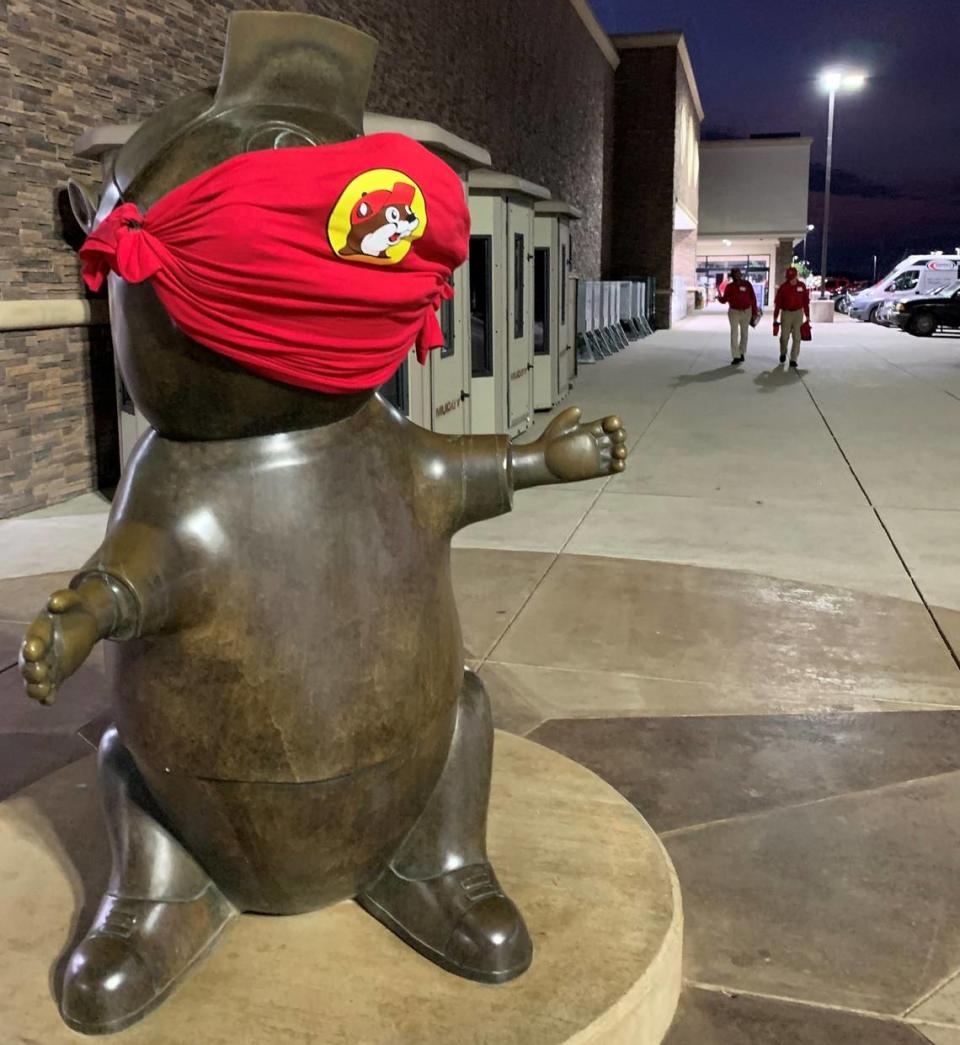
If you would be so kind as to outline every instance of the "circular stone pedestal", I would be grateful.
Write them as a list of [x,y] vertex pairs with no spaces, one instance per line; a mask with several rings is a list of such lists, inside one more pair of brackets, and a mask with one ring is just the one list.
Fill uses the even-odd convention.
[[[415,953],[350,901],[306,916],[243,917],[229,926],[212,953],[161,1006],[138,1025],[109,1039],[119,1043],[225,1045],[452,1045],[654,1045],[662,1040],[674,1014],[680,987],[682,918],[677,880],[666,853],[647,824],[624,799],[588,770],[530,741],[507,734],[497,734],[488,844],[498,875],[525,915],[536,945],[532,968],[517,980],[499,987],[481,986],[446,973]],[[108,848],[100,817],[93,758],[68,766],[0,805],[0,1017],[4,1041],[57,1045],[82,1041],[61,1023],[50,986],[59,982],[64,957],[94,913],[107,877]]]

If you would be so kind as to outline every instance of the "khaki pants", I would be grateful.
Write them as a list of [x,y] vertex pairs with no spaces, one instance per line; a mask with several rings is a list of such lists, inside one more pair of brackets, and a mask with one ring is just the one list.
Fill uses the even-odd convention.
[[780,333],[779,338],[781,355],[785,355],[787,351],[787,346],[792,335],[793,341],[790,357],[795,362],[799,356],[801,341],[801,327],[804,320],[804,314],[802,310],[783,310],[780,315]]
[[752,309],[737,310],[732,308],[727,311],[730,325],[730,341],[731,357],[735,359],[746,355],[747,345],[750,328],[750,321],[752,317]]

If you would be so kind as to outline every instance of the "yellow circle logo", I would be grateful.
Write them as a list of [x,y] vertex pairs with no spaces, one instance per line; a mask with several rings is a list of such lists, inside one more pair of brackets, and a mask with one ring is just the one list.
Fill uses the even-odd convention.
[[420,188],[411,178],[399,171],[390,169],[377,169],[365,172],[353,179],[341,195],[330,213],[327,229],[328,238],[336,255],[342,259],[378,265],[396,264],[406,256],[413,242],[424,234],[427,223],[426,204]]

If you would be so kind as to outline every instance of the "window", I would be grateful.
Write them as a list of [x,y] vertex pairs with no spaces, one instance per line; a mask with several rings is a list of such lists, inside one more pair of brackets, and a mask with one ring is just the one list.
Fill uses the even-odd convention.
[[534,351],[535,355],[550,355],[550,248],[536,248],[534,259]]
[[393,405],[402,413],[406,415],[409,409],[407,392],[408,388],[407,378],[408,366],[408,359],[405,357],[401,365],[390,379],[380,387],[380,392],[384,398]]
[[887,289],[893,291],[906,291],[914,289],[918,285],[920,274],[920,270],[912,269],[904,272],[896,277]]
[[560,320],[561,324],[566,324],[566,308],[567,286],[568,281],[567,272],[568,267],[567,260],[567,248],[566,244],[561,244],[560,286]]
[[470,237],[469,262],[471,330],[470,335],[471,347],[472,377],[490,377],[493,373],[492,258],[492,240],[490,236],[474,235]]
[[[444,344],[440,350],[440,358],[448,358],[453,357],[456,351],[454,318],[454,299],[446,299],[441,302],[439,313],[439,321],[444,340]],[[452,276],[448,282],[453,285]]]
[[522,338],[524,334],[524,296],[525,290],[524,286],[525,264],[525,236],[521,233],[514,233],[514,240],[514,339]]

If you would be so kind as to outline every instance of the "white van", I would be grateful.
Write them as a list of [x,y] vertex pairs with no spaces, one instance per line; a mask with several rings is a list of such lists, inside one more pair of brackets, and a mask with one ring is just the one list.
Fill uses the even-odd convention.
[[879,311],[881,306],[888,302],[895,303],[911,297],[930,294],[933,290],[957,280],[960,255],[913,255],[898,264],[894,270],[873,286],[862,291],[851,300],[848,314],[854,319],[879,322]]

